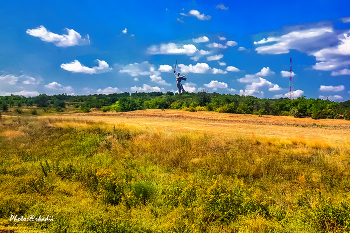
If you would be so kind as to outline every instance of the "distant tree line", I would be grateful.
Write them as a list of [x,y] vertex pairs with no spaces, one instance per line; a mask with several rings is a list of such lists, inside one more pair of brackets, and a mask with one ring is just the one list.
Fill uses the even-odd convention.
[[202,92],[194,93],[187,93],[179,95],[172,92],[130,93],[127,92],[123,93],[84,95],[73,96],[62,94],[49,96],[45,94],[41,94],[35,97],[27,97],[14,95],[8,96],[0,96],[0,107],[3,112],[7,112],[9,107],[35,106],[45,108],[54,108],[58,111],[63,110],[68,105],[78,108],[84,112],[88,112],[92,108],[99,108],[103,111],[115,111],[122,112],[146,109],[178,109],[190,111],[213,111],[225,113],[251,114],[262,115],[275,115],[301,117],[311,117],[314,119],[323,119],[327,118],[332,119],[345,119],[350,120],[350,100],[342,102],[336,102],[328,100],[316,99],[308,99],[304,96],[292,100],[287,98],[273,99],[261,99],[256,97]]

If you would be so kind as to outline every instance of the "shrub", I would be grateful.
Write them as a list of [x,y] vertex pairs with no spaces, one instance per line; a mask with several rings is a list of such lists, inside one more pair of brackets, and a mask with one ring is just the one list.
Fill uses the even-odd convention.
[[186,107],[182,108],[183,111],[196,112],[197,110],[193,107]]
[[194,109],[197,111],[207,111],[207,108],[206,107],[198,106]]
[[111,108],[110,109],[111,111],[122,112],[123,111],[122,107],[119,103],[119,101],[116,102],[116,103],[110,106]]
[[350,111],[348,110],[346,110],[343,115],[344,115],[344,119],[346,120],[350,120]]
[[234,102],[230,104],[225,104],[225,105],[216,109],[215,111],[221,113],[232,113],[236,112],[234,110]]
[[17,108],[16,110],[15,108],[15,112],[18,114],[22,114],[24,112],[22,110]]
[[7,112],[8,110],[8,106],[5,102],[2,106],[2,111]]
[[340,119],[339,114],[336,114],[333,110],[329,109],[325,109],[323,110],[317,111],[313,113],[312,113],[311,117],[313,118],[311,119]]
[[297,108],[292,108],[290,111],[290,115],[294,116],[296,118],[300,118],[301,117],[301,113],[299,112]]
[[255,115],[259,115],[260,117],[266,113],[265,109],[261,109],[257,111],[254,111],[253,114]]
[[290,112],[286,111],[281,111],[281,114],[279,115],[284,116],[290,116]]
[[111,106],[104,106],[100,109],[104,112],[111,111]]
[[32,115],[37,115],[37,113],[36,109],[32,109],[31,112]]
[[62,107],[60,106],[56,106],[56,109],[55,107],[56,112],[63,112],[64,111]]
[[135,183],[132,186],[133,193],[136,198],[137,199],[145,205],[148,200],[155,194],[155,189],[152,184],[152,183],[145,181],[139,181]]
[[84,113],[89,113],[90,112],[90,108],[88,107],[83,107],[82,109],[81,107],[81,112]]

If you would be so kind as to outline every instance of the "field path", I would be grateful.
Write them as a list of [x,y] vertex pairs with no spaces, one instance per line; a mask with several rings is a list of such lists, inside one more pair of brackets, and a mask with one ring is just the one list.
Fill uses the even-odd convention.
[[112,125],[123,124],[149,130],[150,129],[165,133],[180,132],[201,132],[230,138],[240,135],[246,136],[287,139],[292,140],[309,140],[323,142],[329,144],[350,143],[350,121],[329,119],[315,120],[308,118],[302,118],[300,119],[288,116],[265,116],[261,117],[253,115],[232,114],[228,114],[212,112],[188,112],[177,110],[139,110],[139,111],[116,113],[104,113],[99,111],[83,114],[73,114],[50,116],[50,118],[73,119],[79,121],[101,121]]

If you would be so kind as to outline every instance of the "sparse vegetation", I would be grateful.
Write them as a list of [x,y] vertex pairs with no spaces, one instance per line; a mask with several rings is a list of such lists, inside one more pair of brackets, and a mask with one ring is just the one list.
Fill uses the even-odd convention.
[[[23,232],[32,229],[42,232],[287,232],[350,232],[350,187],[349,160],[350,146],[346,144],[325,144],[304,140],[287,140],[275,138],[243,137],[227,138],[201,133],[186,132],[165,134],[157,130],[149,130],[123,125],[112,126],[103,123],[45,118],[21,118],[3,118],[0,128],[0,151],[0,179],[1,183],[0,200],[0,225]],[[10,214],[21,216],[34,215],[53,216],[54,222],[9,222]]]

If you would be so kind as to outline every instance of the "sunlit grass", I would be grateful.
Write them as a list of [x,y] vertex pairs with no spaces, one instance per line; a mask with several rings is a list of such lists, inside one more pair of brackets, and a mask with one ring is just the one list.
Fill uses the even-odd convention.
[[[350,145],[324,141],[316,137],[312,140],[301,137],[287,138],[236,135],[232,137],[223,137],[201,132],[168,132],[153,128],[146,129],[121,123],[114,125],[96,122],[45,118],[41,120],[34,118],[6,118],[0,122],[0,226],[4,229],[14,229],[20,232],[114,232],[342,232],[350,230],[350,166]],[[11,214],[21,216],[34,215],[53,216],[54,222],[10,222]]]

